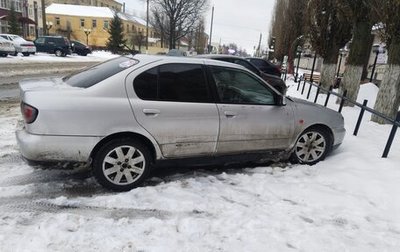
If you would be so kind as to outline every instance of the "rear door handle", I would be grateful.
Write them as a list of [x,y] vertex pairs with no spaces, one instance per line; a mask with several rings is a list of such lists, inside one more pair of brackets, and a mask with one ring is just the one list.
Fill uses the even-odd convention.
[[160,110],[156,109],[143,109],[143,113],[148,116],[156,116],[156,115],[160,114]]
[[233,118],[237,116],[237,113],[232,111],[224,111],[225,116],[228,118]]

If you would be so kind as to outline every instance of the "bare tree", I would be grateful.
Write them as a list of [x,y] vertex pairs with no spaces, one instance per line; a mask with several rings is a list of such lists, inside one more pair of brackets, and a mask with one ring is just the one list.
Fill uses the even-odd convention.
[[[400,32],[399,34],[400,26],[400,0],[391,0],[381,1],[373,0],[376,12],[383,23],[384,38],[385,37],[388,50],[388,63],[383,80],[380,87],[374,108],[380,112],[394,118],[399,109],[400,101]],[[372,121],[380,123],[388,123],[377,116],[372,116]]]
[[317,54],[323,57],[324,61],[321,73],[321,85],[326,88],[334,84],[337,62],[340,48],[344,47],[351,38],[351,27],[350,16],[346,8],[340,0],[327,0],[323,1],[317,0],[310,0],[308,5],[309,21],[308,19],[309,35],[310,41]]
[[307,8],[306,9],[308,0],[277,0],[275,3],[273,18],[272,17],[271,23],[270,42],[274,36],[275,40],[274,55],[280,62],[286,54],[289,56],[289,69],[292,73],[293,67],[293,56],[295,52],[297,46],[300,42],[298,38],[305,33],[305,20]]
[[174,49],[178,41],[185,36],[190,33],[202,18],[202,16],[207,6],[207,0],[152,0],[152,7],[151,11],[153,16],[152,21],[152,25],[155,27],[156,31],[160,33],[162,37],[168,39],[169,48]]
[[[347,95],[351,100],[356,100],[359,90],[363,69],[367,56],[370,52],[370,43],[371,31],[374,20],[372,13],[372,0],[340,0],[344,8],[350,12],[353,27],[352,32],[353,36],[352,38],[348,60],[342,81],[340,93],[344,90],[348,91]],[[345,102],[345,106],[354,106],[353,104]]]

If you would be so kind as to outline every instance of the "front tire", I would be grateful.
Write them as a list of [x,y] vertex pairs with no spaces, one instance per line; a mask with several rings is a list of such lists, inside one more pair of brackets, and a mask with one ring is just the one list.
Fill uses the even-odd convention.
[[140,185],[146,178],[149,173],[151,164],[151,156],[147,147],[140,142],[127,138],[120,139],[115,139],[108,142],[102,146],[94,157],[93,164],[93,173],[98,182],[103,186],[109,189],[117,191],[128,191]]
[[292,159],[296,162],[304,164],[312,165],[324,159],[331,149],[332,145],[332,139],[328,131],[322,128],[311,128],[304,131],[300,136],[296,142],[292,156]]
[[63,52],[61,50],[57,49],[55,52],[55,54],[58,58],[59,57],[63,56]]

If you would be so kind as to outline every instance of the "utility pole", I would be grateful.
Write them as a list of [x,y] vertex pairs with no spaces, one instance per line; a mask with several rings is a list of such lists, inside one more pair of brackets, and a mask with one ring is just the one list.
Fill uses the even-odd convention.
[[43,29],[42,27],[43,35],[49,35],[45,33],[48,31],[47,30],[46,19],[45,4],[45,0],[41,0],[42,10],[42,21]]
[[211,22],[210,31],[209,43],[208,48],[208,53],[211,54],[212,48],[211,42],[212,40],[212,35],[213,25],[214,11],[214,7],[213,5],[212,10]]
[[262,33],[260,33],[260,35],[257,51],[257,56],[260,57],[261,55],[260,56],[261,45],[262,37]]
[[147,4],[146,17],[146,53],[148,53],[148,47],[149,31],[149,0],[147,0]]

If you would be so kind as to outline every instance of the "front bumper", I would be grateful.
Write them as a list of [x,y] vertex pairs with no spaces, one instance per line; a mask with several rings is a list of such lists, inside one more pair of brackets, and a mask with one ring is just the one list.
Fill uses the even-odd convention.
[[101,139],[101,137],[73,136],[65,136],[39,135],[31,134],[24,129],[16,130],[16,137],[22,156],[29,161],[43,162],[60,161],[85,162],[89,161],[91,152],[95,146]]
[[334,141],[333,146],[338,146],[343,142],[346,132],[345,128],[335,128],[333,129]]

